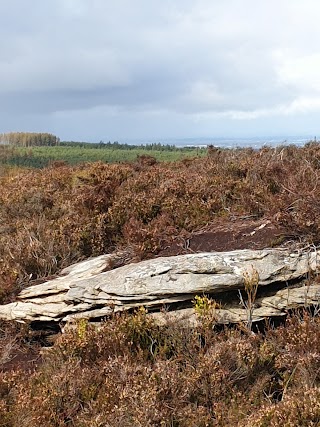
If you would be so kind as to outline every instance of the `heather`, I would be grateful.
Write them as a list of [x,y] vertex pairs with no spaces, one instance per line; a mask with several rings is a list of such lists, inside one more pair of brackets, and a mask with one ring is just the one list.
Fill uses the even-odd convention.
[[[320,240],[319,203],[319,180],[320,148],[318,144],[310,144],[305,147],[264,148],[258,151],[250,150],[214,150],[205,158],[195,158],[173,163],[159,162],[149,156],[138,157],[135,162],[115,164],[97,163],[85,163],[73,167],[58,163],[43,169],[9,169],[1,175],[0,200],[0,286],[2,298],[6,298],[30,281],[54,274],[62,268],[81,259],[121,248],[130,248],[136,260],[155,256],[179,236],[184,237],[199,230],[214,229],[217,224],[233,224],[246,218],[265,218],[271,220],[275,225],[284,227],[290,239],[317,244]],[[269,242],[275,246],[281,242],[281,235],[279,241]]]
[[[193,330],[177,328],[173,323],[161,328],[151,321],[142,309],[133,315],[113,316],[99,330],[83,321],[58,338],[47,354],[39,356],[39,346],[51,344],[41,334],[41,340],[31,327],[1,325],[0,350],[0,425],[7,426],[108,426],[236,426],[319,425],[319,318],[307,312],[293,314],[280,328],[267,327],[263,332],[252,333],[242,326],[220,331],[205,324]],[[320,146],[314,142],[300,148],[292,146],[275,148],[222,150],[210,148],[207,157],[195,157],[173,162],[161,162],[149,155],[138,156],[134,161],[112,164],[101,162],[73,165],[57,162],[43,169],[11,168],[3,165],[0,175],[0,303],[13,300],[21,288],[56,274],[64,267],[85,258],[125,248],[130,255],[123,263],[157,256],[177,242],[184,242],[183,249],[188,252],[188,240],[191,235],[247,221],[269,221],[281,230],[278,238],[270,240],[269,246],[289,244],[301,247],[320,244],[319,195]],[[15,354],[21,357],[33,353],[32,373],[27,371],[23,363],[13,364]]]
[[[144,311],[140,310],[134,315],[113,316],[100,329],[81,321],[71,330],[56,340],[55,344],[42,358],[37,360],[32,372],[19,369],[0,373],[0,425],[5,426],[148,426],[302,426],[318,426],[320,421],[319,352],[320,326],[319,319],[307,313],[290,317],[285,325],[275,329],[270,328],[263,333],[252,333],[240,328],[217,331],[204,325],[196,329],[181,329],[170,323],[165,327],[159,328],[149,319]],[[2,344],[1,353],[9,350]]]

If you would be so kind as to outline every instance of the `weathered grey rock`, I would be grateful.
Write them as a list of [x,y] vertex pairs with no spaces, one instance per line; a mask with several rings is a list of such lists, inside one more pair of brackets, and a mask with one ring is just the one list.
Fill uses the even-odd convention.
[[[318,252],[290,253],[284,250],[266,249],[261,251],[243,250],[229,252],[192,254],[149,260],[127,265],[110,270],[116,255],[110,254],[87,260],[64,269],[58,278],[27,288],[20,293],[16,302],[0,307],[0,319],[23,321],[27,320],[44,321],[66,321],[76,318],[97,318],[106,316],[115,311],[128,310],[142,305],[150,309],[159,309],[165,305],[189,302],[198,294],[208,293],[217,299],[226,291],[244,289],[244,274],[254,269],[259,273],[259,286],[267,289],[274,283],[287,283],[295,279],[303,278],[311,271],[318,269]],[[317,302],[319,292],[318,285],[309,288],[306,300],[305,288],[282,290],[271,296],[258,299],[254,313],[254,320],[269,316],[280,315],[293,305],[313,304]],[[235,322],[246,319],[247,315],[244,309],[237,303],[232,306],[228,305],[217,311],[217,320],[222,323]],[[185,314],[192,318],[192,312],[180,310],[177,314],[177,319]],[[156,315],[161,322],[161,313]]]
[[[309,286],[305,285],[295,288],[286,288],[278,291],[272,296],[258,298],[255,302],[254,307],[252,321],[257,322],[269,317],[280,317],[286,315],[287,310],[294,309],[301,307],[305,307],[314,306],[320,304],[320,284],[315,284]],[[188,308],[170,312],[157,312],[149,314],[160,324],[164,324],[169,321],[180,322],[186,325],[194,326],[198,324],[199,320],[199,316],[195,312],[193,308]],[[219,308],[213,311],[213,316],[218,324],[226,324],[244,322],[248,320],[248,312],[238,304],[226,304],[223,308]]]

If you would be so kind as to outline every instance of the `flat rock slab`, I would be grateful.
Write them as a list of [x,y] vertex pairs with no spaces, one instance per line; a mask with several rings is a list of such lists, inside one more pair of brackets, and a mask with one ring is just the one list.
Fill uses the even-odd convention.
[[[320,300],[320,283],[313,285],[304,285],[300,287],[292,288],[286,288],[278,291],[272,296],[258,298],[255,302],[254,307],[252,321],[257,322],[269,317],[280,317],[286,315],[287,310],[297,309],[303,307],[308,307],[318,305]],[[159,324],[165,324],[174,321],[183,325],[196,326],[200,318],[193,308],[187,308],[170,312],[161,311],[149,314]],[[227,304],[222,308],[214,309],[211,314],[216,323],[221,324],[230,324],[248,321],[248,312],[238,304]]]
[[[6,320],[31,321],[68,321],[75,318],[95,319],[109,315],[113,312],[127,310],[141,306],[160,310],[164,305],[189,302],[194,299],[195,295],[208,294],[217,299],[225,292],[244,288],[244,275],[256,270],[259,275],[259,287],[267,289],[273,284],[285,284],[296,279],[305,278],[310,272],[318,270],[319,252],[291,253],[285,250],[273,249],[264,250],[241,250],[226,252],[200,253],[158,258],[127,265],[110,270],[115,254],[109,254],[87,260],[69,267],[61,272],[61,276],[41,284],[29,287],[22,291],[15,302],[0,307],[0,318]],[[255,314],[258,319],[277,313],[282,313],[294,304],[300,305],[308,301],[304,296],[305,289],[298,293],[294,288],[287,299],[282,293],[267,297],[257,303]],[[244,310],[238,307],[227,307],[222,309],[219,322],[224,323],[242,320]],[[309,302],[313,304],[318,296],[318,289],[311,289],[315,292]]]

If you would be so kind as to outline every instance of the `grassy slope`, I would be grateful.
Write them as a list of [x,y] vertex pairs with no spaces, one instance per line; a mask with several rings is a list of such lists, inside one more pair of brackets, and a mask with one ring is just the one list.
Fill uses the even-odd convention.
[[102,148],[100,149],[96,148],[65,146],[31,147],[27,148],[23,147],[10,147],[6,146],[1,148],[0,155],[0,163],[28,167],[44,167],[55,161],[64,161],[70,165],[74,165],[83,162],[92,162],[101,161],[111,163],[129,161],[134,161],[138,156],[145,155],[150,155],[161,161],[177,161],[187,157],[204,156],[207,150],[202,149],[198,150],[196,149],[176,150],[172,151],[160,150],[132,149]]

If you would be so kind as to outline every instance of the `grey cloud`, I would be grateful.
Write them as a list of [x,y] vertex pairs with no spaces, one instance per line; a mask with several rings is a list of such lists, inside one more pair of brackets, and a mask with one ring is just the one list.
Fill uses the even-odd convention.
[[[104,107],[106,116],[111,109],[121,119],[133,122],[136,117],[154,111],[159,121],[161,114],[168,128],[174,128],[174,119],[179,126],[182,120],[192,120],[202,114],[222,115],[229,112],[248,113],[262,110],[278,114],[305,94],[302,83],[304,70],[299,73],[299,79],[287,75],[288,64],[294,66],[306,44],[305,55],[312,55],[319,49],[314,41],[320,37],[318,26],[311,26],[320,7],[315,0],[305,0],[304,4],[297,0],[258,2],[251,0],[227,0],[223,2],[208,0],[185,1],[171,0],[138,0],[133,3],[128,0],[59,0],[45,2],[41,0],[0,0],[0,38],[5,41],[0,45],[0,111],[9,115],[47,115],[47,122],[56,121],[69,111],[81,118],[85,113],[93,120],[90,111]],[[114,115],[110,120],[110,127],[115,120]],[[167,124],[171,115],[172,125]],[[61,122],[61,130],[67,125]]]

